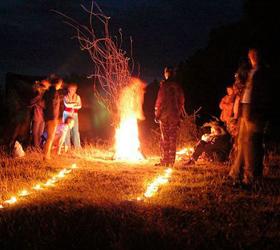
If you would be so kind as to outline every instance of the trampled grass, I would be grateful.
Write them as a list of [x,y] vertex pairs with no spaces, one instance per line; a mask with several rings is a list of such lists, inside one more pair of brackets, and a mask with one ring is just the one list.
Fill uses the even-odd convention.
[[229,168],[225,165],[213,164],[202,164],[186,167],[179,162],[174,167],[169,183],[162,185],[156,195],[149,199],[137,201],[137,197],[142,196],[149,184],[159,175],[163,173],[165,169],[161,167],[153,167],[158,158],[149,158],[140,163],[127,163],[112,160],[113,153],[87,145],[86,149],[69,153],[46,163],[42,161],[42,156],[38,152],[28,151],[26,157],[19,159],[10,159],[5,154],[1,154],[0,183],[0,203],[23,188],[28,188],[38,181],[44,181],[64,167],[76,162],[78,168],[53,186],[20,199],[18,203],[0,210],[0,249],[226,249],[277,249],[280,245],[280,190],[279,169],[275,168],[264,180],[251,191],[235,189],[225,183],[225,178]]

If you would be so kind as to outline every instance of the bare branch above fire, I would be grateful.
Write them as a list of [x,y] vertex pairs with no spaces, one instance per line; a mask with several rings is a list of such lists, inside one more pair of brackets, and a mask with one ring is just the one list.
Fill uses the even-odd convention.
[[109,26],[110,17],[106,16],[96,2],[92,2],[90,9],[81,4],[82,9],[89,17],[89,21],[87,25],[80,24],[78,21],[58,11],[54,10],[53,11],[63,17],[63,22],[73,28],[76,33],[74,37],[78,40],[81,50],[87,51],[91,59],[93,66],[93,72],[89,77],[93,78],[93,82],[95,87],[95,95],[99,102],[103,104],[112,115],[118,114],[117,105],[121,91],[125,87],[130,83],[132,73],[134,69],[134,62],[132,58],[132,40],[130,37],[130,56],[127,56],[126,51],[122,48],[123,44],[123,37],[121,28],[116,36],[111,36]]

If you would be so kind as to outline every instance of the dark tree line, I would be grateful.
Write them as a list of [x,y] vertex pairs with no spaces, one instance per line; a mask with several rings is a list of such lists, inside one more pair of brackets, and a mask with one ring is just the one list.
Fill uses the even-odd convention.
[[242,18],[239,22],[214,29],[209,35],[209,40],[208,45],[204,48],[199,50],[187,60],[179,65],[178,73],[186,94],[187,100],[186,107],[189,113],[198,107],[202,106],[205,113],[217,115],[219,111],[218,106],[220,99],[225,93],[226,86],[232,84],[234,80],[234,74],[241,63],[247,60],[248,47],[256,47],[260,49],[266,62],[271,68],[275,75],[275,85],[278,79],[277,70],[280,64],[279,51],[280,41],[277,34],[280,30],[280,19],[277,7],[276,1],[256,0],[246,0],[244,3],[244,13]]

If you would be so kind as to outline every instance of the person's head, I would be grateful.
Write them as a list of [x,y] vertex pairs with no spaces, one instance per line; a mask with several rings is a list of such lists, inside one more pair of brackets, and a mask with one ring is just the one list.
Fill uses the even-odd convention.
[[77,84],[75,83],[71,83],[69,84],[68,85],[68,92],[70,95],[74,95],[76,93],[77,89]]
[[250,48],[248,54],[248,58],[250,63],[253,68],[255,68],[259,65],[260,61],[260,53],[258,49],[254,48]]
[[60,78],[54,78],[50,80],[52,86],[55,87],[56,90],[58,90],[62,88],[63,84],[63,80]]
[[45,90],[49,88],[51,84],[49,80],[45,79],[43,79],[40,83],[43,87]]
[[71,130],[74,126],[74,118],[70,116],[68,116],[65,120],[65,125],[66,123]]
[[166,80],[174,76],[174,68],[172,66],[168,66],[164,68],[164,76]]
[[232,95],[234,92],[233,87],[231,86],[229,86],[226,88],[227,92],[228,95]]

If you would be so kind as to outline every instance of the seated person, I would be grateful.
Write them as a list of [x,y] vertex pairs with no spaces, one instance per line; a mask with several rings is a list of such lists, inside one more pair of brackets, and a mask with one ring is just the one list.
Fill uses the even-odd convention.
[[194,152],[191,157],[186,163],[186,165],[195,164],[195,163],[202,154],[205,153],[209,158],[219,160],[217,161],[223,162],[226,160],[229,154],[231,148],[230,137],[228,133],[224,130],[222,126],[219,126],[217,122],[211,122],[203,125],[203,127],[210,127],[211,131],[210,133],[205,133],[207,134],[202,135],[201,139],[197,144],[195,147]]
[[[65,122],[58,125],[56,129],[55,136],[53,144],[53,149],[56,149],[57,154],[60,155],[61,153],[62,147],[65,143],[66,136],[68,131],[74,127],[74,121],[73,117],[69,116],[65,119]],[[47,132],[45,131],[42,136],[41,147],[43,146],[47,139]],[[69,147],[65,146],[65,152],[67,152],[68,148]]]

